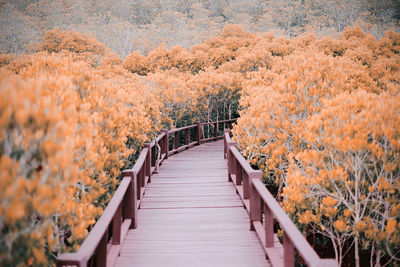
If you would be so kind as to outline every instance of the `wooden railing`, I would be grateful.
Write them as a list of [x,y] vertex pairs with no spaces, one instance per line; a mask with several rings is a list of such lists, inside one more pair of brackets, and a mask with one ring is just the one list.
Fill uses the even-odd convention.
[[[121,247],[121,243],[124,239],[129,229],[133,229],[137,228],[138,224],[137,212],[147,183],[151,182],[151,176],[168,156],[182,151],[196,145],[223,137],[224,130],[227,125],[230,129],[232,124],[236,119],[214,122],[198,123],[188,126],[171,130],[165,130],[150,143],[145,143],[133,168],[128,170],[123,170],[122,181],[102,214],[76,253],[65,253],[58,256],[56,262],[56,266],[112,266],[118,256]],[[213,133],[213,136],[208,135],[211,129]],[[208,127],[205,133],[204,127]]]
[[[262,172],[259,170],[254,170],[237,149],[236,144],[230,137],[230,129],[224,131],[224,155],[228,162],[228,179],[234,184],[241,199],[250,216],[250,230],[255,231],[272,266],[295,266],[295,249],[308,266],[319,266],[323,267],[338,266],[335,259],[321,259],[307,241],[262,182]],[[280,241],[275,237],[274,228],[274,221],[278,222],[284,233],[283,241],[283,260],[278,254],[278,247],[282,247]]]
[[223,133],[226,128],[231,128],[232,124],[237,119],[232,119],[228,120],[224,120],[215,122],[208,122],[202,123],[198,122],[194,125],[178,128],[168,131],[168,134],[170,135],[168,147],[172,149],[168,151],[168,155],[180,152],[193,146],[198,145],[204,142],[211,141],[223,138]]

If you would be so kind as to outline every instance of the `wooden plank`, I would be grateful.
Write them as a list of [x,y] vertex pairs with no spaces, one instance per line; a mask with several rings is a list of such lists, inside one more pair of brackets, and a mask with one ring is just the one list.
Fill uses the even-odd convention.
[[204,177],[199,180],[191,178],[186,178],[174,179],[174,180],[166,178],[161,178],[153,179],[152,182],[151,186],[164,185],[170,184],[179,185],[183,185],[192,183],[207,183],[212,184],[221,183],[225,183],[226,178],[216,177]]
[[147,202],[142,202],[140,208],[143,209],[150,209],[171,208],[205,208],[226,207],[242,207],[242,202],[240,201],[234,202],[230,201],[226,201],[222,202],[221,201],[216,204],[215,202],[182,202],[178,203],[174,202],[155,202],[151,203]]
[[[224,208],[192,209],[178,210],[180,209],[172,210],[168,209],[160,210],[139,210],[138,213],[141,220],[150,220],[156,218],[160,219],[156,221],[163,221],[167,220],[176,221],[193,221],[206,220],[211,222],[215,221],[226,220],[230,220],[234,221],[239,219],[248,221],[248,216],[245,212],[244,214],[241,209],[228,207]],[[144,225],[140,226],[144,228]],[[137,231],[133,231],[133,233]]]
[[186,267],[189,265],[193,267],[201,266],[202,267],[206,266],[213,267],[225,266],[238,267],[244,267],[251,266],[255,267],[270,266],[267,262],[263,263],[262,262],[261,256],[253,255],[250,257],[245,257],[242,255],[234,255],[231,253],[226,253],[224,254],[216,255],[202,254],[178,255],[174,254],[164,255],[158,255],[157,257],[153,257],[145,255],[138,255],[134,258],[128,257],[121,257],[117,263],[117,266],[144,266],[148,267],[165,266],[169,266]]
[[158,202],[196,202],[227,201],[232,201],[236,202],[239,201],[235,195],[230,194],[226,194],[226,195],[198,196],[193,195],[183,196],[165,196],[165,195],[157,197],[153,196],[150,197],[146,196],[143,200],[143,202],[155,203]]
[[[201,187],[204,189],[211,189],[217,190],[227,188],[232,189],[234,188],[230,185],[226,183],[220,183],[222,182],[217,183],[209,184],[205,182],[198,181],[197,183],[187,183],[189,184],[184,183],[180,183],[172,185],[175,189],[170,191],[173,191],[178,190],[183,188],[185,189],[189,189],[195,187]],[[147,190],[150,190],[160,188],[170,188],[171,190],[171,184],[164,185],[154,184],[149,184]]]

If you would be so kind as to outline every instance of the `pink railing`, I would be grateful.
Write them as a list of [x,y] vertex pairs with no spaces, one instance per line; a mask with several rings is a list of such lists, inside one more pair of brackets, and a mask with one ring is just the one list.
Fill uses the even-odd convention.
[[[245,207],[249,213],[250,217],[250,230],[255,231],[272,266],[295,266],[295,249],[308,266],[321,266],[325,267],[338,266],[335,259],[321,259],[307,241],[279,204],[266,188],[262,181],[262,172],[259,170],[254,170],[237,149],[236,144],[230,137],[230,129],[224,130],[224,155],[228,162],[228,178],[235,186],[237,191],[240,196]],[[282,245],[274,232],[274,221],[278,222],[284,233],[283,242],[283,259],[278,252],[278,248],[282,249]]]
[[[137,160],[133,168],[128,170],[124,170],[122,181],[102,214],[76,253],[65,253],[58,256],[56,262],[56,266],[112,266],[118,255],[121,247],[121,243],[124,239],[129,229],[136,229],[138,225],[137,211],[147,183],[151,182],[151,176],[168,156],[182,151],[196,145],[219,138],[223,138],[223,134],[218,135],[218,131],[223,133],[226,126],[230,127],[236,119],[215,122],[199,123],[188,126],[171,130],[165,130],[150,143],[146,143],[143,147]],[[208,136],[204,137],[204,126],[209,127],[208,130],[212,129],[214,136]],[[184,141],[180,140],[183,136]]]

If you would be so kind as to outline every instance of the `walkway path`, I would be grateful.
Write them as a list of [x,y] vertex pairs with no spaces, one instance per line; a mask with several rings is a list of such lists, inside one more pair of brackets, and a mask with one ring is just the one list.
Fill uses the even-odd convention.
[[187,266],[191,267],[200,266],[229,266],[233,267],[246,266],[270,266],[258,239],[255,233],[249,230],[249,217],[233,185],[227,180],[227,165],[223,155],[223,140],[200,145],[175,155],[169,157],[160,168],[159,174],[152,174],[152,182],[148,184],[138,212],[139,223],[137,229],[129,231],[121,247],[120,255],[117,259],[115,266]]

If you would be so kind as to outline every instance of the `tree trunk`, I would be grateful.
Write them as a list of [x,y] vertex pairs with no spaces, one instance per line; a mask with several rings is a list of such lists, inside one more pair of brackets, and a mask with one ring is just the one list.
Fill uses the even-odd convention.
[[381,267],[380,258],[381,260],[381,251],[379,248],[376,252],[376,260],[375,267]]
[[355,252],[355,267],[360,267],[359,249],[359,239],[358,234],[357,234],[354,240]]
[[223,120],[227,119],[226,118],[226,104],[224,101],[223,112]]
[[334,234],[330,234],[330,238],[334,249],[335,254],[335,258],[338,263],[339,266],[341,266],[341,259],[338,254],[339,254],[338,251],[338,246],[335,241],[336,241],[333,235]]

